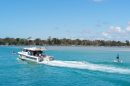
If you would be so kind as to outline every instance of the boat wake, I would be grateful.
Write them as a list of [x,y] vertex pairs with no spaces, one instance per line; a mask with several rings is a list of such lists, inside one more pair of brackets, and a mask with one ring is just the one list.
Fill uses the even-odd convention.
[[40,64],[45,64],[50,66],[65,67],[72,68],[81,69],[85,69],[94,71],[98,71],[112,73],[126,74],[130,74],[130,69],[123,68],[119,68],[118,66],[118,68],[113,66],[103,65],[104,64],[100,65],[102,64],[98,65],[100,64],[95,64],[87,62],[73,61],[65,61],[55,60],[53,61],[48,61],[40,62]]

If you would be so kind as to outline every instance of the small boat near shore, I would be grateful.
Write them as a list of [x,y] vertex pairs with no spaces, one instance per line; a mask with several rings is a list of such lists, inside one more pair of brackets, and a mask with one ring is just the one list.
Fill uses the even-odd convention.
[[121,63],[124,61],[120,60],[119,54],[117,54],[117,56],[115,60],[112,62]]
[[21,60],[25,60],[38,63],[40,62],[47,61],[51,61],[55,59],[51,56],[45,54],[44,51],[47,49],[43,48],[32,47],[30,48],[22,48],[24,49],[20,52],[18,52],[19,56],[19,57]]

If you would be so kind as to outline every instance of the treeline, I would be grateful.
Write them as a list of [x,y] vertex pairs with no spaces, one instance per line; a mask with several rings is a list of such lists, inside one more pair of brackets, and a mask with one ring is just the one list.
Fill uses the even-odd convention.
[[127,40],[124,42],[120,41],[116,41],[112,40],[114,41],[110,40],[109,41],[101,40],[87,40],[73,39],[75,40],[70,39],[62,38],[64,39],[52,38],[49,37],[47,40],[42,40],[38,38],[33,40],[29,39],[17,38],[0,38],[0,45],[62,45],[60,46],[65,45],[69,45],[67,46],[71,45],[75,45],[90,46],[130,46],[130,42]]

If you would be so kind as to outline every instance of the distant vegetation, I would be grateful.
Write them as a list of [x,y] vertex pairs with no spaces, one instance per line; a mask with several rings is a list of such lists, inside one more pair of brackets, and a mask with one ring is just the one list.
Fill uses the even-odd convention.
[[110,41],[100,40],[87,40],[73,39],[75,40],[70,39],[62,38],[64,39],[52,38],[50,37],[46,40],[42,40],[38,38],[33,40],[29,39],[17,38],[0,38],[0,45],[62,45],[60,46],[65,45],[75,45],[90,46],[130,46],[130,44],[128,40],[127,40],[124,42],[119,41],[115,41],[109,40]]

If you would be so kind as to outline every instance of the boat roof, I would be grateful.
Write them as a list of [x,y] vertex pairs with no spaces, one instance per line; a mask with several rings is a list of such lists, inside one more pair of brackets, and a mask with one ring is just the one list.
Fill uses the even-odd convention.
[[34,51],[42,51],[46,50],[46,48],[36,47],[33,47],[29,48],[24,48],[25,50]]

